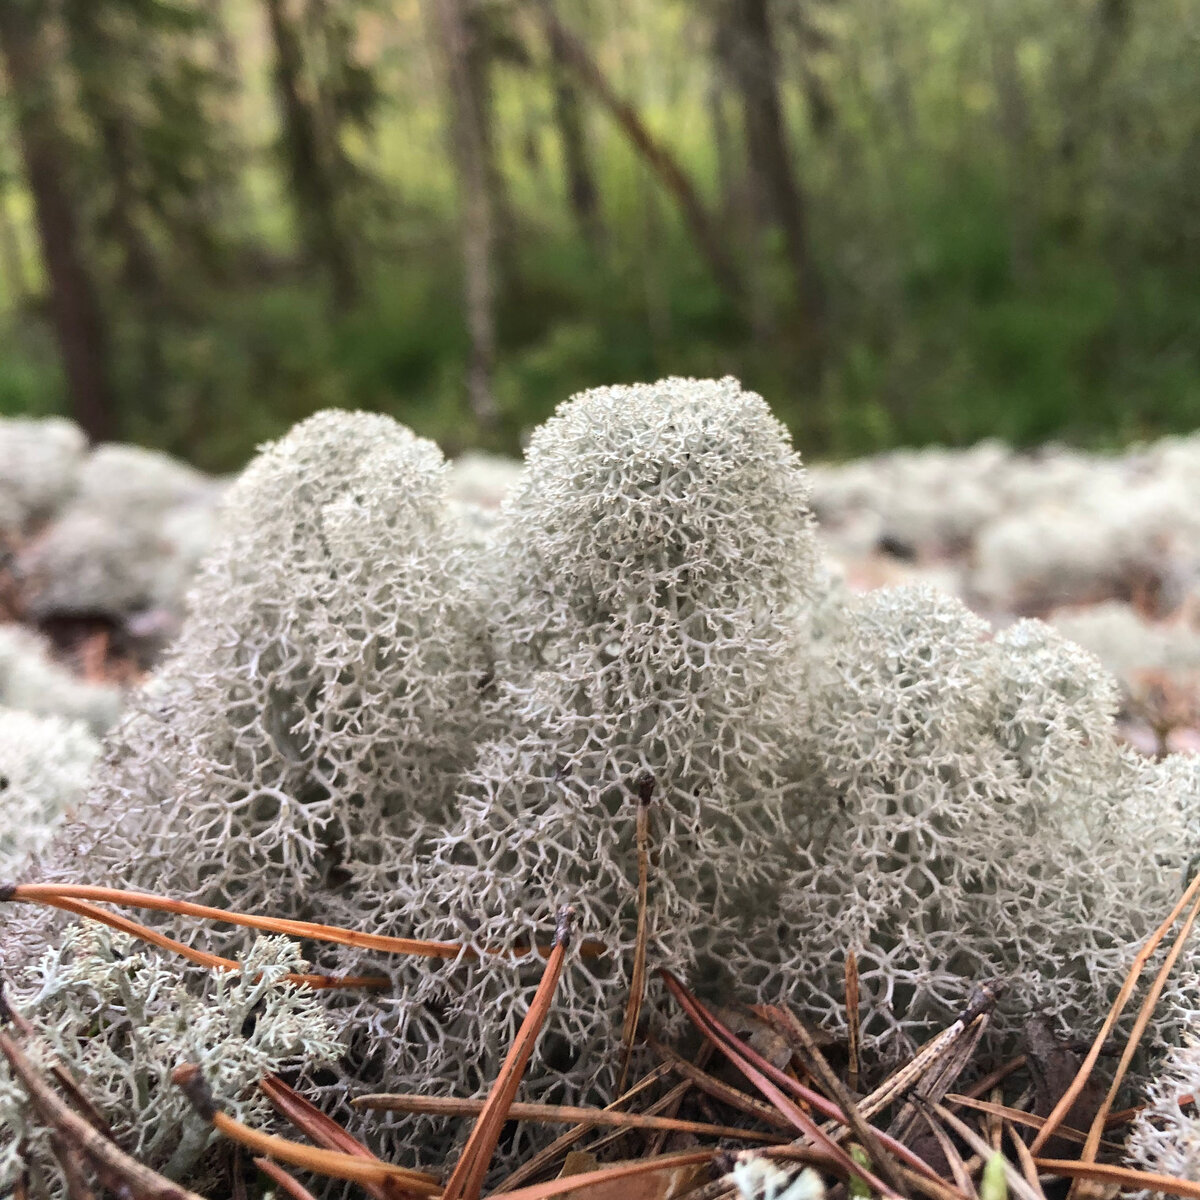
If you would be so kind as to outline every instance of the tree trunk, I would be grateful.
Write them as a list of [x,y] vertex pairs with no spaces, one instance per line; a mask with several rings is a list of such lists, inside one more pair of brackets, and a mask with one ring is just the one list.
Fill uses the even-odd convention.
[[726,58],[735,77],[742,101],[748,157],[764,205],[783,232],[786,250],[794,278],[796,302],[809,355],[819,353],[825,301],[814,267],[807,228],[807,205],[793,168],[779,86],[779,67],[768,0],[724,0],[723,20],[729,41]]
[[58,122],[51,81],[54,67],[41,23],[42,4],[37,0],[3,0],[0,4],[0,53],[5,63],[15,108],[15,118],[51,293],[51,306],[75,418],[93,440],[111,439],[115,431],[115,406],[111,380],[108,332],[95,285],[88,266],[68,188],[66,172],[69,154]]
[[649,130],[634,107],[627,101],[618,96],[581,40],[565,27],[545,2],[537,8],[547,36],[558,39],[565,64],[569,65],[583,86],[599,101],[621,128],[632,145],[674,199],[698,249],[708,264],[713,276],[731,298],[740,303],[745,293],[740,273],[725,247],[721,234],[712,221],[691,179],[669,150]]
[[571,75],[561,36],[561,27],[553,24],[547,32],[554,75],[554,111],[563,157],[569,202],[581,234],[594,251],[603,240],[598,189],[586,140],[580,96]]
[[285,0],[264,0],[275,53],[275,81],[282,120],[284,148],[293,186],[301,237],[310,260],[327,270],[337,304],[345,308],[353,305],[360,296],[360,288],[352,252],[339,220],[338,191],[322,147],[318,120],[303,85],[303,54],[298,36],[285,7]]
[[460,195],[465,308],[470,347],[467,377],[468,400],[476,419],[486,428],[495,424],[496,406],[492,387],[496,353],[494,267],[495,214],[489,176],[488,148],[480,106],[480,81],[474,77],[480,59],[472,50],[472,27],[467,10],[468,0],[432,0],[445,62],[451,102],[451,134]]

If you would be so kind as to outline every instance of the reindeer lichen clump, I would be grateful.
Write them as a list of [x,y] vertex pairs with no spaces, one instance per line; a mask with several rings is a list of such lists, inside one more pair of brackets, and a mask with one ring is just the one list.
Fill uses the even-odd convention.
[[[67,880],[121,878],[138,887],[279,916],[311,916],[373,932],[464,943],[469,952],[450,962],[389,964],[349,949],[323,956],[322,970],[390,974],[388,994],[331,992],[326,1001],[347,1049],[316,1091],[338,1107],[357,1089],[479,1093],[494,1076],[533,993],[554,914],[565,901],[578,909],[578,943],[602,943],[602,957],[572,956],[524,1085],[528,1099],[609,1100],[623,1059],[623,1024],[638,954],[641,874],[648,876],[644,947],[649,964],[786,1003],[830,1024],[843,1019],[843,955],[859,955],[867,1040],[894,1045],[952,1019],[972,985],[993,974],[1010,976],[1009,1003],[993,1024],[1008,1037],[1018,1008],[1034,1006],[1089,1030],[1147,926],[1166,910],[1197,825],[1200,768],[1187,760],[1142,761],[1115,741],[1113,687],[1095,660],[1035,622],[996,634],[956,602],[924,588],[852,597],[826,578],[817,560],[805,474],[781,424],[735,381],[672,380],[595,390],[571,399],[533,437],[521,480],[494,521],[470,522],[449,498],[439,451],[384,417],[326,412],[267,449],[228,494],[222,538],[191,596],[192,615],[174,652],[111,741],[82,816],[59,841],[52,870]],[[354,1114],[355,1128],[388,1155],[437,1159],[448,1142]],[[48,923],[24,930],[33,942],[56,937]]]

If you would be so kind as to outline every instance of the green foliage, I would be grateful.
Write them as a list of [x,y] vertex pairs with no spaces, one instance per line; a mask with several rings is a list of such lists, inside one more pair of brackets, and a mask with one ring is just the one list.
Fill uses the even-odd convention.
[[[389,412],[456,448],[478,443],[510,451],[566,394],[601,382],[730,372],[782,398],[781,414],[814,452],[853,455],[897,443],[968,443],[991,435],[1028,445],[1051,437],[1099,446],[1200,424],[1200,85],[1189,58],[1200,23],[1200,0],[1171,8],[1031,0],[1002,8],[900,0],[883,15],[869,0],[773,5],[787,135],[809,218],[812,257],[825,299],[819,380],[805,365],[789,248],[754,193],[737,92],[713,59],[714,8],[660,0],[620,11],[561,8],[611,84],[682,165],[746,281],[744,303],[722,292],[666,189],[586,88],[578,90],[604,235],[592,245],[571,210],[554,104],[554,72],[536,25],[502,2],[487,5],[485,44],[497,179],[497,424],[482,430],[468,411],[457,201],[440,51],[414,5],[294,5],[304,79],[338,193],[332,206],[361,287],[357,306],[331,305],[321,266],[306,261],[282,163],[271,50],[260,0],[65,0],[60,80],[77,152],[74,185],[114,330],[121,432],[222,469],[241,464],[254,445],[322,406],[345,403]],[[0,413],[65,412],[68,403],[44,307],[29,297],[0,245],[6,316],[0,319]],[[14,132],[0,108],[0,223],[31,258],[35,236]],[[150,277],[135,272],[138,243],[149,253]]]

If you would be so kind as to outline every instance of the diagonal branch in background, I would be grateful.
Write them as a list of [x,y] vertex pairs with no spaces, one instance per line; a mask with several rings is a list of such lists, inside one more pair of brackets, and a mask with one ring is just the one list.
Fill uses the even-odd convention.
[[739,270],[725,248],[724,238],[712,220],[692,180],[672,153],[649,129],[633,105],[617,94],[582,40],[563,24],[546,0],[534,0],[531,6],[548,39],[555,41],[563,64],[573,71],[581,83],[609,113],[625,134],[631,144],[675,201],[699,251],[706,261],[713,276],[730,298],[739,303],[744,299],[745,289]]

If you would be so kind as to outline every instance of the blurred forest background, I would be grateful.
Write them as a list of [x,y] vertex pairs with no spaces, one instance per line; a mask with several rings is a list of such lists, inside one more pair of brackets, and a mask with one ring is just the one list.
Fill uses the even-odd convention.
[[0,413],[70,413],[93,435],[155,444],[215,471],[240,466],[254,444],[332,403],[387,411],[454,448],[517,449],[521,433],[575,389],[670,374],[735,374],[767,396],[809,454],[852,455],[899,443],[1064,439],[1099,446],[1200,424],[1200,0],[320,0],[0,0]]

